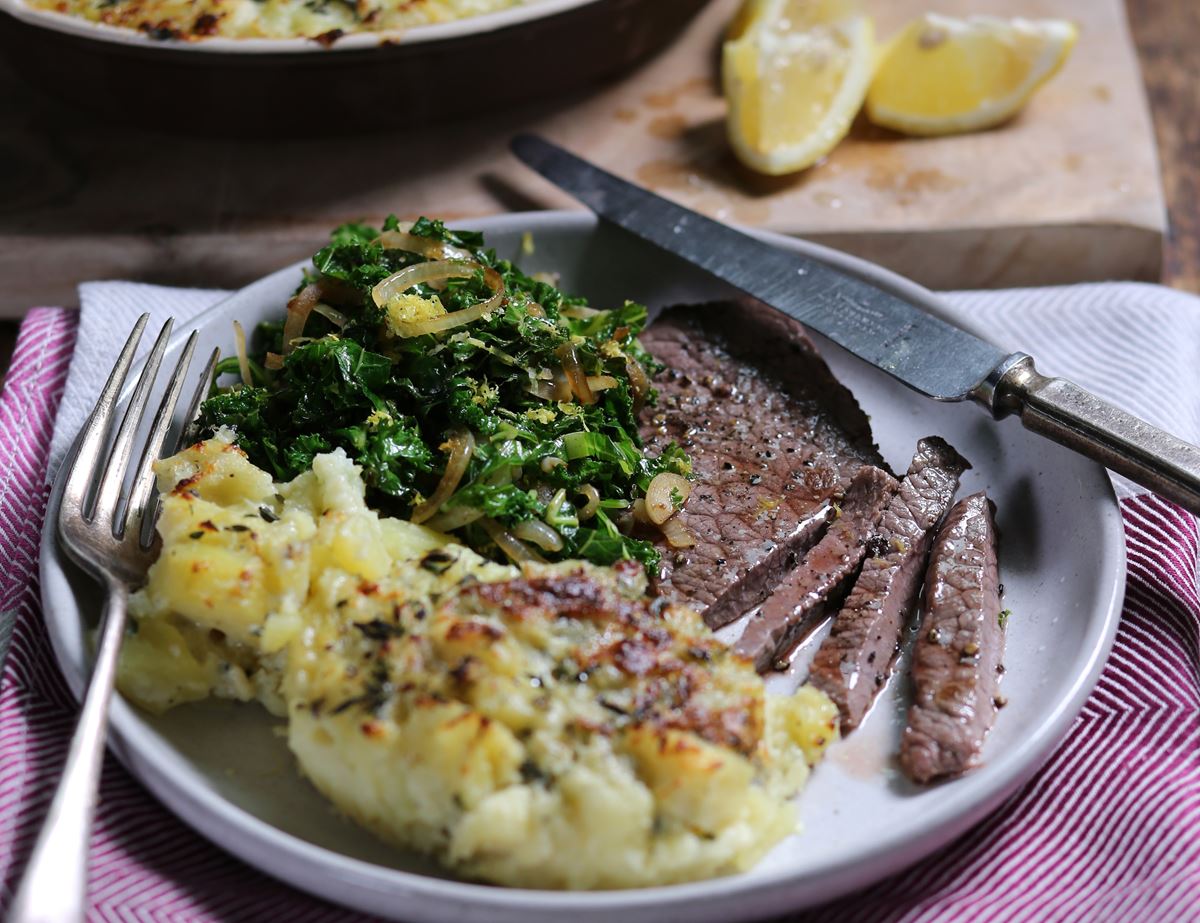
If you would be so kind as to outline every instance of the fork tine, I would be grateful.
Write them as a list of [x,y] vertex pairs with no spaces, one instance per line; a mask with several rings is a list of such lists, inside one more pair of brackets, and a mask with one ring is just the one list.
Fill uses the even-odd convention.
[[[196,424],[201,404],[211,387],[220,353],[219,348],[215,348],[201,373],[199,379],[182,417],[183,422],[172,452],[179,452],[194,440],[198,428]],[[158,518],[161,499],[157,494],[152,494],[142,516],[140,547],[144,550],[151,550],[155,540],[154,525]],[[148,479],[152,487],[154,479]],[[162,454],[161,447],[158,454]]]
[[197,421],[201,405],[211,387],[216,367],[220,357],[220,348],[214,348],[202,372],[196,388],[188,404],[183,418],[184,424],[180,431],[174,451],[179,451],[194,441],[198,430]]
[[127,341],[83,430],[64,490],[64,496],[72,502],[62,504],[62,515],[69,510],[82,510],[86,519],[92,511],[86,503],[102,445],[109,431],[118,395],[123,387],[143,332],[150,314],[142,314],[136,322]]
[[100,480],[91,519],[110,526],[114,537],[120,538],[124,523],[115,516],[132,450],[133,441],[144,414],[150,391],[159,369],[173,325],[173,319],[167,319],[146,361],[144,369],[132,394]]
[[189,337],[179,358],[166,390],[158,406],[151,429],[147,436],[132,483],[121,536],[130,528],[139,529],[154,482],[152,467],[161,454],[187,372],[191,363],[199,332],[193,331]]

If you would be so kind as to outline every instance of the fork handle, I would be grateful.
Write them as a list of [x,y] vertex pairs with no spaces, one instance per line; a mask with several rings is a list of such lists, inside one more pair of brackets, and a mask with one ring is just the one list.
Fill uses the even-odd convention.
[[59,783],[45,821],[29,859],[8,918],[8,923],[67,923],[84,920],[87,906],[87,863],[91,831],[104,756],[109,703],[113,692],[118,657],[126,621],[128,591],[123,584],[108,578],[106,604],[95,663]]

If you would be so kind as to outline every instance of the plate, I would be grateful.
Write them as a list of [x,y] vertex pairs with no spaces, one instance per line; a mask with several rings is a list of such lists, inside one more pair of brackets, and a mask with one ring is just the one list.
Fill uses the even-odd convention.
[[[898,673],[861,729],[832,748],[798,803],[804,832],[783,842],[748,873],[690,884],[624,891],[569,893],[501,888],[453,880],[419,857],[389,849],[334,814],[328,803],[300,778],[282,741],[270,732],[275,722],[259,707],[216,702],[183,707],[157,719],[140,713],[118,697],[112,707],[112,745],[120,759],[167,807],[213,842],[264,871],[321,897],[386,917],[416,921],[598,921],[619,918],[625,923],[685,917],[694,923],[756,918],[826,901],[916,862],[981,819],[1034,773],[1065,734],[1098,676],[1115,633],[1124,587],[1124,545],[1120,516],[1107,475],[1100,467],[1025,431],[1015,419],[995,423],[973,406],[932,403],[828,343],[821,344],[828,361],[869,413],[883,454],[892,466],[903,471],[919,436],[942,434],[975,464],[963,479],[962,493],[985,488],[998,504],[1005,605],[1012,609],[1003,689],[1009,700],[985,746],[985,766],[961,779],[920,791],[904,781],[890,763],[902,726],[903,670]],[[726,297],[731,291],[682,262],[578,213],[533,213],[473,221],[502,255],[518,257],[523,233],[532,232],[536,252],[520,259],[525,269],[559,271],[562,286],[606,305],[631,297],[653,306]],[[65,561],[51,534],[61,484],[52,497],[40,553],[44,611],[57,658],[73,691],[83,687],[85,629],[97,618],[95,587]],[[249,323],[279,315],[301,274],[299,263],[252,284],[199,317],[200,351],[232,345],[231,319]],[[762,234],[779,246],[818,256],[940,313],[945,309],[934,295],[874,266],[800,241]]]

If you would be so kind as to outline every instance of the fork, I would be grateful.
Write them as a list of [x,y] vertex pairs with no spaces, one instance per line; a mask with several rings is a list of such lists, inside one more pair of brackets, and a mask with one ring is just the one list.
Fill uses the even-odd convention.
[[[117,414],[117,403],[150,315],[144,313],[137,321],[76,444],[66,477],[57,520],[58,539],[71,558],[105,587],[106,605],[100,624],[95,662],[58,787],[21,880],[8,919],[10,923],[64,923],[85,918],[88,851],[119,650],[125,629],[129,592],[141,584],[157,551],[153,528],[158,506],[153,497],[153,466],[165,444],[199,335],[194,330],[184,346],[153,419],[125,499],[121,504],[137,434],[146,416],[149,397],[167,348],[174,322],[167,319],[147,359],[110,448],[106,449]],[[215,349],[188,404],[177,445],[190,438],[192,425],[219,356]]]

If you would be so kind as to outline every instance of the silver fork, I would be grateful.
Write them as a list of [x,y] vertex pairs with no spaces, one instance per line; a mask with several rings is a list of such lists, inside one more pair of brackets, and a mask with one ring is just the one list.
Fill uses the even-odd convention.
[[[158,407],[123,505],[121,501],[137,434],[171,334],[172,320],[166,321],[147,359],[115,437],[106,455],[109,434],[117,415],[117,404],[149,315],[139,317],[80,436],[67,475],[57,522],[59,540],[72,559],[104,585],[107,598],[94,665],[61,778],[11,908],[9,923],[64,923],[85,918],[89,843],[119,650],[125,628],[128,594],[142,582],[156,550],[152,526],[158,504],[152,504],[153,464],[164,447],[195,347],[197,332],[189,336]],[[180,441],[186,439],[218,357],[215,350],[188,405]]]

